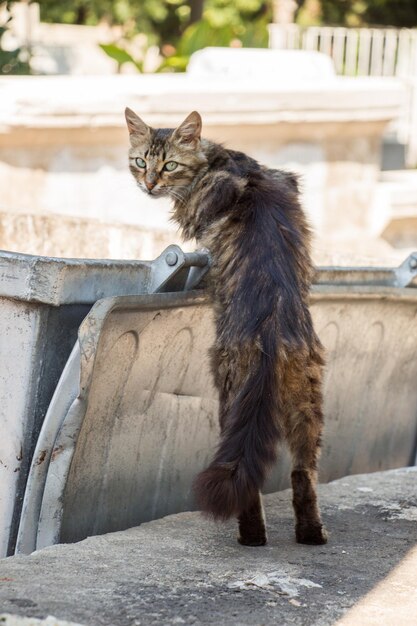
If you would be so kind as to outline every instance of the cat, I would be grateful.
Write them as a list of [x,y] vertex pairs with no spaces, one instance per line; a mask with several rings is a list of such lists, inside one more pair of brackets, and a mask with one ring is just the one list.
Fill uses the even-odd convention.
[[153,197],[169,196],[173,201],[173,217],[186,239],[195,238],[199,244],[210,251],[212,258],[209,286],[213,302],[216,334],[210,357],[212,371],[219,398],[220,443],[211,464],[196,477],[194,485],[197,500],[202,510],[214,518],[223,520],[237,516],[239,529],[238,542],[248,546],[262,546],[268,541],[260,491],[277,454],[277,444],[285,439],[291,451],[293,462],[291,477],[297,541],[306,544],[325,544],[327,533],[321,521],[316,492],[317,468],[323,424],[321,384],[324,361],[324,350],[314,330],[308,305],[309,291],[313,270],[310,258],[310,231],[300,204],[297,178],[293,173],[267,168],[245,154],[201,138],[202,121],[198,112],[192,112],[177,129],[155,129],[150,127],[128,107],[125,112],[130,138],[129,167],[140,189]]

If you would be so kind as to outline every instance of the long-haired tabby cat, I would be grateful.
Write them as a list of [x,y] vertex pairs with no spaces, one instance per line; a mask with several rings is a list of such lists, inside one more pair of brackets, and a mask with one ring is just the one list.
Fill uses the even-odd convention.
[[173,218],[179,225],[185,238],[194,238],[211,252],[213,262],[210,274],[210,285],[214,306],[216,337],[211,353],[211,366],[220,401],[219,408],[221,439],[211,464],[195,480],[195,492],[201,508],[216,519],[238,518],[240,544],[255,546],[266,544],[266,531],[260,492],[269,469],[275,461],[278,442],[283,439],[288,443],[293,459],[292,482],[297,542],[322,545],[327,539],[317,504],[316,489],[317,462],[323,423],[321,382],[324,351],[313,328],[308,302],[312,268],[309,252],[310,234],[298,198],[297,180],[293,174],[264,167],[246,155],[201,138],[201,116],[193,111],[177,129],[155,129],[148,126],[130,109],[125,110],[130,137],[130,169],[140,188],[152,197],[169,196],[173,199]]

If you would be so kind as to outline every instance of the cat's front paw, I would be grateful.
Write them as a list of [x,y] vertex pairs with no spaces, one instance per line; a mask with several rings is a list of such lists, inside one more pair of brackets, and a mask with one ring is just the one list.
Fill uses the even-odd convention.
[[322,545],[327,543],[328,539],[328,534],[326,530],[322,524],[298,524],[295,529],[296,535],[296,542],[309,545]]

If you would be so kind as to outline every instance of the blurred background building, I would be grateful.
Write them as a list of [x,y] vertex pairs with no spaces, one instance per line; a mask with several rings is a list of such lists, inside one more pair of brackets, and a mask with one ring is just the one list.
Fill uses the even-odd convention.
[[302,174],[304,203],[316,233],[314,253],[316,263],[396,263],[417,245],[417,11],[415,0],[278,0],[266,2],[259,0],[136,0],[44,0],[40,2],[5,2],[0,8],[0,248],[34,254],[89,257],[142,258],[156,257],[166,244],[181,241],[169,219],[169,204],[148,199],[136,189],[127,167],[126,153],[128,142],[123,113],[125,105],[134,109],[150,124],[175,127],[194,108],[203,115],[205,136],[243,150],[270,166],[292,169]]

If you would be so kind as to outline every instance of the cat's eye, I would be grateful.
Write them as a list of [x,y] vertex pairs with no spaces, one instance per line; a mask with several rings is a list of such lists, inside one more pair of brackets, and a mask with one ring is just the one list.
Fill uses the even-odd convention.
[[143,168],[142,169],[146,167],[146,162],[141,158],[139,157],[135,159],[136,164],[139,168]]
[[176,169],[178,165],[178,163],[174,161],[170,161],[166,163],[165,162],[164,169],[168,171],[172,171]]

